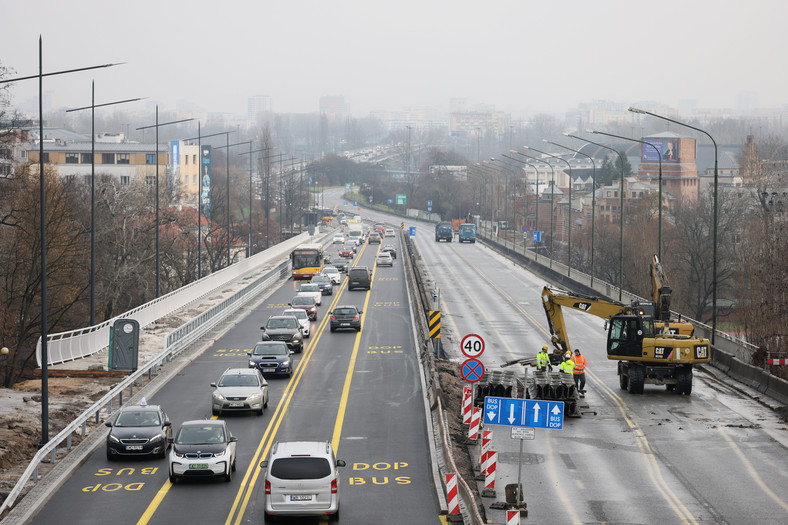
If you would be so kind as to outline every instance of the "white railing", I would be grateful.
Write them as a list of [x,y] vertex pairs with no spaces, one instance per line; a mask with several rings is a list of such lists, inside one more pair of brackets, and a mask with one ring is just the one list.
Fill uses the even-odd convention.
[[[47,335],[47,363],[53,365],[83,358],[96,353],[108,347],[110,328],[117,319],[135,319],[143,327],[226,285],[226,284],[251,272],[260,270],[264,265],[289,253],[297,245],[307,241],[311,238],[308,233],[303,233],[257,254],[216,272],[127,312],[94,326]],[[41,368],[41,337],[36,346],[36,364]]]

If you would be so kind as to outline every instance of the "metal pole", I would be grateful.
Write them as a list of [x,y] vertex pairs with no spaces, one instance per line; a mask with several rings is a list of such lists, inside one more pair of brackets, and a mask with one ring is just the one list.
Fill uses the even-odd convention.
[[226,211],[227,233],[227,267],[229,267],[231,263],[231,258],[230,253],[231,249],[230,232],[230,183],[229,160],[229,133],[225,133],[226,143],[226,170],[227,174],[226,189]]
[[252,195],[253,191],[252,176],[252,141],[249,141],[249,243],[248,256],[250,257],[253,255],[252,234],[253,223],[252,218],[252,212],[253,200]]
[[158,120],[158,105],[157,103],[155,114],[156,123],[155,128],[155,142],[154,146],[155,150],[155,297],[158,298],[160,294],[159,253],[159,191],[158,148],[158,131],[159,127]]
[[659,203],[658,212],[658,257],[660,261],[662,258],[662,169],[661,152],[652,144],[645,141],[594,130],[586,130],[591,133],[603,135],[639,143],[650,146],[656,152],[659,165],[659,174],[658,179],[659,183],[658,194]]
[[[595,226],[595,200],[596,186],[595,163],[592,157],[582,152],[551,141],[546,141],[552,144],[584,156],[588,158],[592,163],[593,170],[592,181],[592,212],[591,219],[592,217],[591,230],[591,286],[593,289],[594,271],[594,248]],[[565,136],[573,136],[567,133],[564,133]]]
[[45,445],[49,440],[48,433],[48,359],[47,336],[47,295],[46,254],[45,203],[44,147],[43,120],[43,63],[42,38],[40,35],[39,40],[39,160],[40,233],[41,241],[40,247],[41,255],[40,269],[41,273],[41,315],[42,333],[41,337],[42,343],[41,359],[42,363],[41,389],[42,395],[42,422],[40,446]]
[[198,190],[198,205],[197,209],[198,219],[198,228],[197,232],[198,244],[198,261],[197,265],[198,271],[198,280],[201,279],[201,256],[202,234],[201,224],[202,208],[202,194],[203,190],[202,186],[203,174],[203,160],[201,144],[201,122],[198,120],[198,177],[199,181]]
[[91,87],[91,234],[90,265],[90,326],[95,326],[95,82],[92,80]]
[[[562,161],[566,163],[569,169],[569,176],[570,180],[569,189],[569,206],[568,237],[567,277],[571,275],[571,237],[572,215],[572,180],[573,180],[571,164],[566,160],[558,156],[543,152],[539,152]],[[536,151],[540,151],[533,148],[528,148]],[[545,143],[550,141],[543,140]]]
[[638,108],[630,107],[628,110],[635,113],[646,114],[695,130],[704,134],[712,141],[715,153],[714,172],[713,214],[713,266],[712,289],[712,329],[711,344],[714,346],[717,322],[717,262],[718,208],[718,148],[716,142],[709,133],[699,128],[659,115]]
[[[552,268],[553,256],[554,218],[554,198],[555,176],[555,172],[552,166],[547,160],[524,154],[518,151],[513,152],[540,162],[544,162],[551,170],[551,215],[550,222],[551,226],[550,247],[550,268]],[[537,196],[538,194],[538,185],[537,187]],[[525,146],[528,149],[533,149]]]

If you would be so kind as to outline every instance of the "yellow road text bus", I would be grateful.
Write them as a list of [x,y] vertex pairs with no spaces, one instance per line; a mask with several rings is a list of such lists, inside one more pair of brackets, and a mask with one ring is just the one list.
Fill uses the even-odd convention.
[[292,251],[290,257],[292,265],[292,277],[295,279],[307,279],[320,274],[324,267],[324,263],[323,246],[318,243],[306,243],[298,246]]

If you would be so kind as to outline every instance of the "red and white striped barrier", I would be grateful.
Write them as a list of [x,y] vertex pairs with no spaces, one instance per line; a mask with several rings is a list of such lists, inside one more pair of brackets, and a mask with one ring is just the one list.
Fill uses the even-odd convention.
[[457,483],[456,474],[446,474],[445,477],[447,494],[448,508],[448,514],[460,514]]
[[468,385],[463,387],[462,412],[463,420],[463,424],[469,424],[471,419],[472,399],[472,386]]
[[770,365],[784,365],[788,364],[788,359],[782,358],[777,359],[769,358],[766,362]]
[[486,472],[486,465],[488,456],[488,452],[491,448],[492,444],[491,444],[493,432],[494,431],[485,429],[482,432],[482,439],[480,459],[480,467],[483,474]]
[[478,436],[481,422],[482,410],[479,408],[474,407],[472,413],[468,435],[468,439],[474,440],[478,439]]
[[506,510],[506,525],[520,525],[520,510]]
[[490,450],[488,453],[487,469],[485,473],[485,489],[490,489],[494,491],[495,487],[495,481],[497,466],[498,452]]

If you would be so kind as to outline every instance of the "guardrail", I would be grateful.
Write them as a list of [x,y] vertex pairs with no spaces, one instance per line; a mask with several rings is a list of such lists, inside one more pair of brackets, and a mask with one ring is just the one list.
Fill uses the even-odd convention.
[[[269,248],[249,258],[245,259],[127,312],[94,326],[47,335],[47,361],[50,366],[89,356],[102,350],[108,346],[110,328],[117,319],[135,319],[143,327],[224,286],[228,283],[258,269],[264,264],[290,252],[297,245],[307,241],[311,236],[306,232]],[[41,368],[41,339],[39,338],[36,349],[37,366]]]
[[72,447],[72,435],[78,430],[83,437],[87,435],[87,425],[89,420],[94,419],[96,424],[100,424],[102,412],[108,417],[112,416],[114,406],[122,407],[125,394],[128,389],[128,398],[133,397],[135,387],[142,388],[153,380],[159,369],[172,360],[198,338],[227,318],[259,293],[276,282],[290,278],[290,261],[286,260],[236,293],[194,319],[177,328],[166,336],[164,350],[127,377],[57,434],[36,453],[31,462],[0,507],[0,514],[15,502],[28,480],[39,481],[38,470],[41,463],[47,461],[52,464],[56,463],[58,449],[65,443],[66,450],[70,451]]

